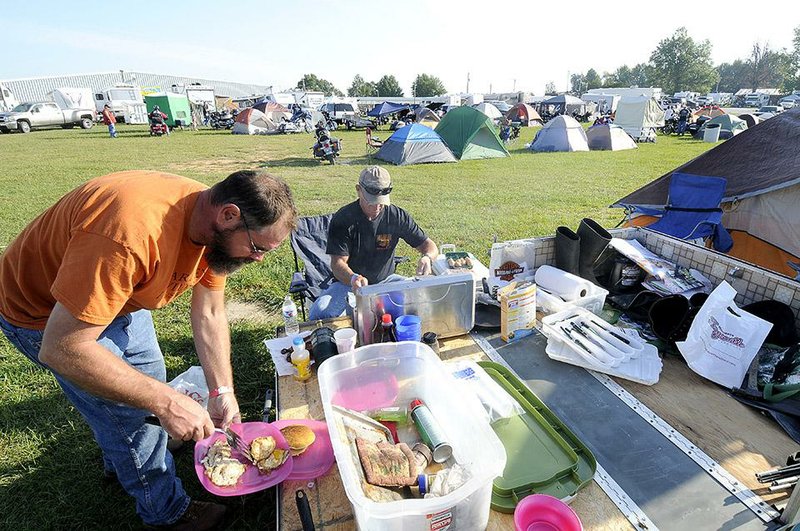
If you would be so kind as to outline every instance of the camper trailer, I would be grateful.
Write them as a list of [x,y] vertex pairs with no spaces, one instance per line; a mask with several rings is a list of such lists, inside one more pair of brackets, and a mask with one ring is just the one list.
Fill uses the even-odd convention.
[[4,85],[0,84],[0,111],[9,111],[17,105],[20,103],[16,98],[12,91]]
[[[123,84],[118,84],[114,86],[94,94],[95,106],[98,112],[102,112],[104,105],[109,104],[117,119],[128,122],[132,115],[130,108],[144,108],[144,101],[141,92],[141,88],[135,85]],[[146,118],[145,121],[140,123],[146,123]]]
[[214,89],[211,87],[202,85],[198,83],[194,83],[189,85],[172,85],[171,92],[185,95],[191,103],[202,106],[206,104],[209,111],[217,111]]

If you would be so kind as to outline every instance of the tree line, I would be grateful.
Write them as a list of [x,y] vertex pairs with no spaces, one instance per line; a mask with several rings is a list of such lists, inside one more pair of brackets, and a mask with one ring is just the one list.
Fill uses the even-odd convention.
[[784,93],[800,89],[800,25],[793,30],[792,49],[774,50],[766,43],[754,42],[749,57],[738,59],[730,63],[723,63],[715,66],[711,59],[712,46],[709,40],[698,41],[689,36],[685,27],[678,28],[672,36],[662,40],[651,54],[647,63],[640,63],[630,67],[624,64],[612,72],[599,73],[591,68],[585,73],[573,74],[570,79],[571,91],[578,94],[590,89],[607,87],[611,88],[635,86],[644,87],[661,87],[668,95],[680,91],[690,91],[702,93],[715,92],[727,92],[734,93],[740,89],[777,88]]
[[[355,75],[351,84],[347,91],[347,95],[353,97],[404,97],[404,92],[394,75],[384,75],[375,82],[365,81],[361,75]],[[412,96],[427,97],[441,95],[447,92],[441,80],[436,76],[424,73],[418,75],[412,84]],[[344,96],[344,93],[327,80],[320,78],[314,74],[305,74],[297,84],[295,88],[311,91],[323,92],[327,96]]]
[[[749,57],[714,66],[711,56],[712,45],[708,39],[699,41],[692,38],[685,27],[680,27],[669,37],[661,40],[647,61],[633,66],[623,65],[612,72],[600,73],[591,67],[587,72],[574,74],[570,76],[571,91],[577,95],[594,88],[645,87],[659,87],[669,94],[683,90],[702,93],[715,92],[735,92],[740,89],[777,88],[783,92],[800,91],[800,25],[793,30],[792,49],[774,50],[766,43],[754,42]],[[404,93],[394,75],[384,75],[376,81],[365,81],[361,75],[355,75],[347,92],[347,96],[403,97]],[[418,74],[412,85],[412,96],[425,97],[441,95],[447,92],[441,80],[432,74]],[[305,74],[297,84],[297,88],[323,92],[328,96],[345,96],[343,92],[330,82],[313,74]],[[555,82],[546,83],[545,94],[556,94]]]

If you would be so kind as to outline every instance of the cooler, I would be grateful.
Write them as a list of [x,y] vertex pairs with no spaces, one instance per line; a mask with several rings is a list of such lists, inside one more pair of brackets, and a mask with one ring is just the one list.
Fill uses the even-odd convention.
[[354,312],[354,325],[359,335],[359,344],[368,345],[376,341],[375,332],[380,325],[381,316],[385,313],[391,314],[393,321],[401,315],[408,314],[420,316],[422,333],[433,332],[440,338],[454,337],[468,332],[474,327],[475,313],[475,281],[473,275],[468,272],[438,276],[415,277],[404,281],[384,283],[366,286],[355,291],[356,305]]

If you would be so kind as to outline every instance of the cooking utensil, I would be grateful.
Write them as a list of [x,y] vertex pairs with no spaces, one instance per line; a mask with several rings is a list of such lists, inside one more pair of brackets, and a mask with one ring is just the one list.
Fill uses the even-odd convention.
[[[228,428],[224,430],[219,428],[214,428],[214,431],[225,436],[227,444],[233,449],[236,450],[255,465],[255,461],[249,451],[248,445],[242,440],[240,436]],[[158,417],[152,415],[145,417],[144,422],[147,424],[162,427],[160,420]]]
[[315,531],[315,527],[309,503],[305,492],[301,489],[297,490],[295,495],[296,503],[302,527],[303,531]]
[[386,435],[388,441],[392,442],[394,439],[392,433],[385,425],[359,412],[337,405],[332,405],[333,410],[340,414],[368,425],[373,428],[378,430]]

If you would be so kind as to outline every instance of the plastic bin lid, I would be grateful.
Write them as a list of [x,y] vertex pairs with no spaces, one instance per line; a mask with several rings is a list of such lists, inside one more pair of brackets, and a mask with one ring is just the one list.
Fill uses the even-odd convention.
[[591,480],[596,469],[595,458],[585,445],[543,404],[530,389],[503,366],[492,362],[478,362],[481,367],[523,407],[525,414],[497,421],[491,425],[506,449],[507,461],[503,474],[494,480],[491,502],[492,509],[507,513],[513,512],[519,500],[530,494],[547,494],[560,499],[570,499]]

